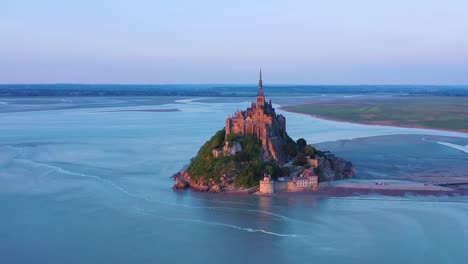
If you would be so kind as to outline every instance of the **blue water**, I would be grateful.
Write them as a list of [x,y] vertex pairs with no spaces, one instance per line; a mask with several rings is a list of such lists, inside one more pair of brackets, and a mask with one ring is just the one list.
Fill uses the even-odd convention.
[[454,144],[457,146],[465,146],[468,142],[467,138],[437,136],[409,135],[393,135],[389,136],[379,136],[329,142],[316,144],[317,148],[330,150],[335,154],[347,160],[351,160],[357,169],[357,173],[356,178],[367,179],[371,178],[380,179],[394,179],[413,180],[427,182],[432,182],[442,178],[451,178],[455,177],[465,179],[468,183],[468,153],[455,148],[441,145],[436,142],[446,142]]
[[[32,98],[25,102],[12,98],[0,98],[0,155],[0,263],[265,263],[337,262],[342,263],[465,263],[468,259],[468,204],[465,199],[440,197],[374,197],[322,198],[302,196],[286,197],[265,197],[250,195],[217,195],[172,191],[170,176],[185,165],[203,143],[217,130],[222,128],[226,116],[238,108],[245,108],[249,103],[243,99],[226,99],[221,103],[200,102],[188,100],[176,101],[158,97],[89,98],[86,103],[73,98]],[[404,133],[464,136],[456,133],[399,128],[373,127],[319,120],[303,115],[285,113],[289,134],[294,137],[304,137],[310,142],[322,142],[349,138]],[[126,109],[179,109],[179,112],[108,112]]]

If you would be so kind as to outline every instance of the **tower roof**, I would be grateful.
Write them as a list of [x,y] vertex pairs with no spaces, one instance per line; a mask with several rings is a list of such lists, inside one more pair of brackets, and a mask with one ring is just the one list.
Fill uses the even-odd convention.
[[264,96],[263,90],[262,75],[261,66],[260,68],[259,80],[258,91],[257,96]]

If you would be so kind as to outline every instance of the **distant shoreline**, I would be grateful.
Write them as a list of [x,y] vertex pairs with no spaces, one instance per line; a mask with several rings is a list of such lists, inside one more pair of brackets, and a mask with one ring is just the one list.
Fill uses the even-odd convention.
[[[144,84],[137,85],[135,84],[0,84],[0,97],[67,96],[75,97],[82,96],[195,96],[226,97],[235,97],[254,96],[256,84]],[[337,85],[278,84],[274,85],[266,85],[265,90],[270,96],[281,95],[290,95],[305,96],[327,94],[368,95],[377,94],[412,95],[425,96],[429,95],[440,96],[468,96],[468,85],[358,85]]]
[[178,109],[148,109],[134,110],[128,109],[130,110],[116,110],[102,111],[98,111],[101,113],[118,112],[179,112],[182,110]]

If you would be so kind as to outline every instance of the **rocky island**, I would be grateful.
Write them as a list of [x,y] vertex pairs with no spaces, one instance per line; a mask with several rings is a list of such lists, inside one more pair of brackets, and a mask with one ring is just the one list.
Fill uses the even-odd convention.
[[220,192],[263,193],[309,191],[317,190],[319,183],[351,178],[355,175],[354,168],[352,164],[327,152],[322,152],[307,144],[306,140],[301,138],[296,141],[289,137],[286,131],[286,118],[282,115],[275,112],[270,99],[267,103],[263,90],[261,70],[256,101],[252,103],[250,107],[243,111],[239,110],[226,119],[225,127],[219,131],[199,149],[197,156],[192,159],[187,169],[174,175],[174,189],[183,189],[190,188],[198,191],[220,193]]

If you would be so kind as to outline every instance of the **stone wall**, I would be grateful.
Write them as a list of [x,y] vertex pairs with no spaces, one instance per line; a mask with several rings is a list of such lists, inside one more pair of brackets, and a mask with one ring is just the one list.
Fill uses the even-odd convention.
[[275,192],[275,182],[271,181],[260,181],[260,183],[259,192],[265,194],[270,194]]
[[290,181],[288,182],[275,182],[275,191],[278,192],[290,192],[309,191],[314,191],[318,190],[318,182],[312,183],[310,187],[304,188],[298,187],[295,182]]
[[275,191],[280,192],[284,192],[288,191],[288,182],[275,182]]

